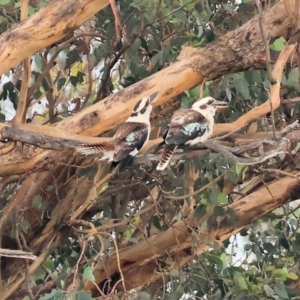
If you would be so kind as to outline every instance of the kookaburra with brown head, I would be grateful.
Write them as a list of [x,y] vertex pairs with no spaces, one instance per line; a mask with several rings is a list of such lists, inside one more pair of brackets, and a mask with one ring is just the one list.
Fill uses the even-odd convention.
[[119,164],[119,170],[124,169],[127,165],[131,164],[134,158],[149,140],[151,130],[150,121],[150,117],[153,107],[152,103],[158,93],[158,91],[150,96],[145,97],[138,101],[135,105],[130,116],[128,118],[117,130],[114,135],[111,142],[105,143],[84,144],[76,147],[75,150],[81,153],[81,154],[102,156],[99,160],[107,160],[112,162],[111,169],[113,169]]
[[187,145],[192,146],[201,142],[205,142],[209,138],[210,138],[213,132],[214,120],[215,113],[217,108],[224,108],[228,106],[228,102],[218,101],[211,97],[206,97],[196,101],[190,109],[178,109],[171,118],[170,122],[163,134],[165,149],[163,154],[156,169],[159,170],[164,170],[167,166],[176,148],[181,145]]

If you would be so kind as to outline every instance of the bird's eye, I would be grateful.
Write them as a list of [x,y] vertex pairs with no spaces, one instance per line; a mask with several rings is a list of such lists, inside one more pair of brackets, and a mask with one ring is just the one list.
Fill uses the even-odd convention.
[[213,104],[214,101],[213,100],[209,100],[208,102],[208,106],[209,105]]
[[134,107],[133,110],[136,111],[137,111],[141,103],[141,100],[137,101],[137,102]]

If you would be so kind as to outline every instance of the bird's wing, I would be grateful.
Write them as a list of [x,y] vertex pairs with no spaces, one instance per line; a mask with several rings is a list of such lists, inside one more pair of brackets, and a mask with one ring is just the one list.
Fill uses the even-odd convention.
[[147,124],[134,122],[128,122],[121,125],[117,131],[114,136],[115,144],[114,157],[114,161],[119,161],[127,157],[128,155],[135,156],[144,145],[147,139],[148,133],[149,128]]
[[194,110],[190,109],[178,109],[174,114],[171,119],[166,136],[165,140],[166,144],[171,144],[178,145],[183,144],[190,140],[192,140],[204,134],[208,127],[208,123],[204,116],[198,112]]

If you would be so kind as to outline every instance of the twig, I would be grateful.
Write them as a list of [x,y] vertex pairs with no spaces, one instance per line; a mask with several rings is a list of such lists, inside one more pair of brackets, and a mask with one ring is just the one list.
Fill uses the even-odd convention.
[[[259,26],[264,44],[265,48],[266,56],[266,66],[271,86],[276,84],[276,80],[273,78],[271,66],[271,61],[269,43],[265,34],[264,28],[262,23],[263,13],[261,4],[260,0],[256,0],[256,4],[259,12]],[[275,118],[273,106],[273,97],[272,93],[269,92],[269,101],[271,110],[272,128],[275,141],[276,140],[275,129]]]
[[112,60],[109,64],[108,63],[107,70],[105,73],[105,77],[103,80],[102,84],[97,93],[96,100],[92,103],[94,104],[103,98],[102,97],[102,96],[107,83],[110,78],[111,71],[112,69],[118,61],[119,59],[131,45],[135,40],[138,37],[135,37],[130,43],[126,45],[119,51],[118,52]]
[[[46,250],[41,253],[39,257],[29,266],[29,270],[28,271],[29,275],[33,274],[37,269],[44,261],[47,257],[48,256],[48,252],[50,248],[54,238],[45,246],[45,248]],[[22,274],[19,279],[14,282],[11,283],[7,288],[3,290],[2,295],[1,293],[2,300],[6,300],[11,294],[15,292],[24,281],[26,278],[25,279],[25,274]]]
[[260,174],[259,178],[260,176],[260,179],[264,186],[268,191],[274,202],[276,202],[276,200],[269,187],[268,184],[264,183],[266,182],[264,181],[262,176]]
[[[85,98],[83,102],[82,103],[80,108],[83,109],[88,101],[91,95],[93,83],[92,70],[92,64],[90,52],[87,53],[88,71],[88,81],[89,79],[88,86],[88,90]],[[86,46],[89,47],[89,45]]]
[[279,175],[290,177],[294,178],[300,181],[299,177],[294,174],[292,174],[288,172],[282,171],[284,170],[270,168],[264,169],[266,168],[259,168],[259,170],[263,172],[267,172],[272,173],[270,172],[277,173]]
[[284,99],[280,102],[284,104],[288,104],[299,103],[300,101],[300,97],[296,97],[294,98]]
[[112,237],[112,239],[114,243],[115,247],[115,251],[117,258],[118,269],[120,274],[121,279],[124,291],[126,291],[125,282],[125,281],[121,267],[119,253],[118,246],[116,242],[115,238]]
[[202,82],[200,86],[200,90],[199,97],[200,99],[203,98],[204,88],[205,83],[207,79],[208,78],[204,77]]
[[[271,213],[264,215],[267,217],[275,218],[280,219],[286,216],[286,213],[280,214],[276,214],[271,212]],[[298,205],[289,212],[287,213],[289,214],[287,215],[292,214],[297,211],[300,207],[300,204]]]
[[[56,286],[56,282],[54,279],[49,281],[46,281],[47,279],[45,281],[45,282],[33,287],[32,290],[35,297],[34,299],[39,299],[39,297],[38,296],[45,293],[50,291],[50,290]],[[10,300],[18,300],[22,299],[26,297],[28,293],[27,289],[22,288],[22,289],[16,292],[11,296],[7,299]]]
[[263,12],[260,0],[256,0],[256,5],[258,9],[259,15],[259,26],[263,41],[265,47],[266,57],[266,66],[270,82],[273,86],[276,82],[272,75],[271,62],[270,52],[269,43],[265,34],[264,28],[263,25]]
[[165,15],[159,18],[153,22],[150,22],[145,25],[144,28],[148,28],[147,27],[152,25],[154,22],[157,23],[171,15],[175,12],[182,9],[183,8],[193,2],[195,2],[195,0],[190,0],[192,1],[189,1],[182,5],[177,8],[174,9]]
[[27,99],[31,97],[36,89],[38,88],[42,81],[48,73],[51,68],[53,67],[55,59],[56,59],[60,52],[66,48],[69,44],[79,38],[86,36],[98,37],[102,38],[104,36],[103,35],[95,33],[81,33],[69,39],[58,47],[46,66],[43,70],[42,72],[35,82],[30,88],[28,92]]
[[109,2],[111,6],[112,11],[114,15],[115,22],[116,40],[115,42],[118,43],[121,38],[121,30],[122,28],[119,13],[117,5],[115,0],[109,0]]
[[[13,126],[16,126],[21,123],[24,123],[25,121],[27,105],[27,94],[30,80],[31,76],[30,57],[25,58],[22,63],[24,68],[22,82],[19,97],[18,105],[16,114],[12,122]],[[21,14],[20,19],[21,21],[27,18],[28,14],[28,0],[21,0]]]
[[[209,187],[216,183],[228,173],[233,170],[233,167],[231,167],[231,168],[227,170],[222,174],[216,178],[212,180],[207,184],[200,188],[188,194],[180,196],[175,196],[168,195],[169,193],[164,191],[159,187],[163,194],[165,195],[164,198],[176,200],[183,200],[189,197],[191,197],[200,193],[207,189]],[[168,196],[166,196],[167,194]]]
[[85,249],[86,246],[86,242],[83,240],[81,252],[79,257],[76,263],[75,268],[75,269],[73,277],[73,287],[77,286],[76,285],[76,277],[78,272],[79,264],[83,256]]
[[13,250],[0,248],[0,256],[9,257],[20,258],[34,260],[38,257],[36,256],[30,252],[28,252],[20,250]]
[[277,149],[273,151],[271,151],[259,157],[245,158],[238,157],[233,154],[226,149],[229,147],[225,147],[212,142],[213,141],[209,141],[203,144],[205,145],[205,146],[219,153],[225,157],[236,163],[243,165],[253,165],[261,163],[267,160],[280,154],[284,154],[285,152],[284,148],[286,147],[285,143],[279,144]]
[[158,15],[160,6],[161,6],[162,0],[158,0],[156,10],[155,15],[153,19],[156,20]]
[[240,127],[239,127],[233,131],[226,134],[212,139],[212,140],[216,141],[214,140],[221,140],[227,138],[233,134],[240,130],[244,127],[246,126],[242,126]]

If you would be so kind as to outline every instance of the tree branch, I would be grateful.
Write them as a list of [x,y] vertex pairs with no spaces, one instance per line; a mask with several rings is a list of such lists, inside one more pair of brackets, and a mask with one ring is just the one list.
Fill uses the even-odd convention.
[[[229,215],[225,215],[222,221],[218,222],[212,215],[207,222],[208,226],[206,231],[197,232],[199,239],[199,244],[193,243],[192,228],[198,228],[203,222],[203,220],[197,220],[192,214],[188,219],[176,223],[166,231],[151,237],[144,241],[118,251],[118,256],[120,259],[122,272],[126,279],[126,288],[131,289],[138,286],[142,286],[163,276],[158,272],[156,261],[165,257],[166,250],[175,261],[177,269],[181,267],[195,256],[207,250],[210,246],[206,244],[206,240],[221,242],[237,232],[246,225],[252,222],[258,218],[292,200],[298,199],[300,189],[299,178],[286,177],[278,181],[266,185],[250,195],[242,198],[223,208],[234,210],[236,219],[234,223],[230,222]],[[111,279],[110,285],[112,286],[119,281],[116,253],[112,253],[105,261],[99,261],[94,270],[95,281],[100,288],[104,286],[106,281]],[[86,281],[85,286],[85,290],[91,290],[93,295],[96,296],[98,292],[93,282]],[[118,283],[116,288],[121,291],[124,287]],[[143,276],[138,272],[143,269]]]
[[[23,60],[23,76],[19,98],[16,114],[13,120],[13,125],[15,126],[21,123],[24,123],[25,121],[27,106],[27,100],[26,102],[29,84],[31,76],[30,57],[28,57]],[[28,0],[21,0],[21,18],[20,16],[21,21],[27,18],[28,14]]]
[[[69,32],[74,30],[100,10],[109,4],[109,0],[79,0],[75,2],[71,0],[67,0],[65,1],[51,1],[49,5],[41,9],[30,17],[25,20],[4,33],[0,37],[0,75],[4,74],[8,70],[27,57],[61,39]],[[20,51],[20,47],[16,47],[16,45],[21,45],[22,51]]]
[[[287,138],[282,138],[291,131],[300,129],[300,123],[297,121],[289,125],[279,132],[276,133],[276,138],[280,138],[279,144],[271,139],[262,140],[248,144],[244,146],[229,148],[213,141],[208,141],[192,148],[192,150],[186,147],[181,148],[185,150],[183,154],[177,154],[173,155],[172,160],[174,161],[191,158],[197,156],[202,156],[208,153],[208,150],[203,150],[203,146],[216,152],[217,152],[236,163],[247,165],[257,164],[265,161],[270,158],[286,152],[291,152],[290,146],[292,142]],[[75,140],[64,138],[57,138],[42,134],[9,127],[5,127],[0,130],[1,138],[30,144],[45,149],[57,150],[72,149],[82,143]],[[270,145],[274,148],[258,157],[246,158],[235,156],[248,151],[258,150],[258,153],[262,151],[264,144]],[[156,162],[160,159],[161,155],[155,154],[138,155],[134,160],[134,164],[146,164],[150,161],[154,161]],[[296,136],[292,135],[293,139],[299,141]]]
[[21,250],[13,250],[0,248],[0,256],[10,257],[21,258],[27,259],[34,260],[38,257],[34,255],[30,252],[26,252]]
[[63,138],[57,138],[38,133],[27,131],[12,127],[3,127],[0,131],[0,133],[3,139],[7,139],[24,143],[27,143],[31,145],[45,149],[58,150],[62,150],[68,148],[74,149],[77,145],[82,143],[75,140]]

